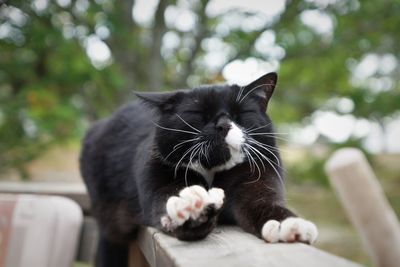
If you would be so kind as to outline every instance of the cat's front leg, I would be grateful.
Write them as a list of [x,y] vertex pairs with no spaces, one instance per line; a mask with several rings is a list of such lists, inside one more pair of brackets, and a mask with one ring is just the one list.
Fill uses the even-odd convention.
[[204,238],[215,227],[217,216],[224,202],[224,190],[217,188],[212,188],[207,191],[202,187],[194,184],[193,186],[187,187],[181,190],[178,195],[169,197],[166,204],[166,214],[161,217],[161,223],[163,230],[183,240],[194,240]]
[[265,181],[261,180],[251,184],[244,184],[238,187],[234,207],[234,214],[237,222],[243,229],[256,235],[262,238],[269,243],[284,242],[301,242],[311,244],[315,242],[318,235],[318,230],[314,223],[298,217],[292,212],[286,208],[283,200],[282,191],[279,187]]

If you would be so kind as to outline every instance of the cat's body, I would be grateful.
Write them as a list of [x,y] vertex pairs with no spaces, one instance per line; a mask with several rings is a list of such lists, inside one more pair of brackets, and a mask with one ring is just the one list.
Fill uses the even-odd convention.
[[133,238],[139,225],[146,225],[155,227],[184,240],[194,240],[203,238],[219,223],[237,224],[247,231],[270,242],[291,242],[295,241],[314,242],[317,233],[315,225],[297,217],[285,207],[281,164],[270,119],[265,115],[265,108],[276,84],[276,75],[272,73],[264,76],[246,87],[230,86],[213,86],[161,94],[141,94],[142,101],[134,102],[123,107],[108,119],[99,122],[90,129],[84,140],[81,158],[81,171],[86,183],[92,202],[93,212],[99,223],[101,234],[97,266],[126,266],[126,242]]

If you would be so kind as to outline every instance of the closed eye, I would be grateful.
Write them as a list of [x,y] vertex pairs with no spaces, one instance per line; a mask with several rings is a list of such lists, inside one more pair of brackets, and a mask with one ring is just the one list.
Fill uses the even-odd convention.
[[256,113],[256,111],[254,110],[243,110],[241,111],[242,115],[244,113]]

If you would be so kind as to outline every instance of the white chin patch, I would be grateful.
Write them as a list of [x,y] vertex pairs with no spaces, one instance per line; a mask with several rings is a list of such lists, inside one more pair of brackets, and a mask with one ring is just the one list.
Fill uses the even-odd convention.
[[234,149],[237,150],[241,150],[241,148],[245,141],[244,134],[243,132],[235,123],[231,122],[231,128],[228,132],[225,138],[225,140],[229,147]]
[[241,163],[244,161],[245,156],[241,148],[245,142],[245,137],[243,131],[235,124],[231,121],[231,128],[228,132],[225,138],[226,143],[230,152],[230,157],[228,161],[221,165],[216,166],[211,169],[205,169],[202,165],[197,162],[190,164],[190,168],[202,174],[207,181],[210,186],[214,178],[215,173],[221,171],[228,170]]

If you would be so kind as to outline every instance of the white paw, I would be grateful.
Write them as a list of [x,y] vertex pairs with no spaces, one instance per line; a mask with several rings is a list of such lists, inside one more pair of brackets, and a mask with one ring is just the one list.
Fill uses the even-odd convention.
[[312,244],[316,241],[318,234],[317,228],[314,223],[301,218],[290,217],[279,223],[279,222],[275,220],[270,220],[265,223],[262,229],[262,236],[267,242],[274,243],[281,241],[282,242],[303,242]]
[[225,197],[224,190],[219,188],[212,188],[208,191],[209,196],[208,200],[210,205],[211,204],[214,204],[216,209],[220,209],[222,207],[224,200]]
[[204,210],[204,208],[210,205],[214,205],[216,209],[220,209],[222,207],[225,195],[223,190],[218,188],[212,188],[207,192],[203,187],[196,185],[187,187],[180,191],[178,196],[172,196],[167,200],[166,207],[167,216],[163,216],[161,219],[161,223],[163,227],[167,230],[172,230],[177,227],[183,224],[190,219],[196,220],[201,215]]
[[279,241],[279,238],[280,224],[278,221],[274,220],[268,220],[264,225],[262,229],[262,236],[264,239],[265,240],[270,243],[275,243]]

